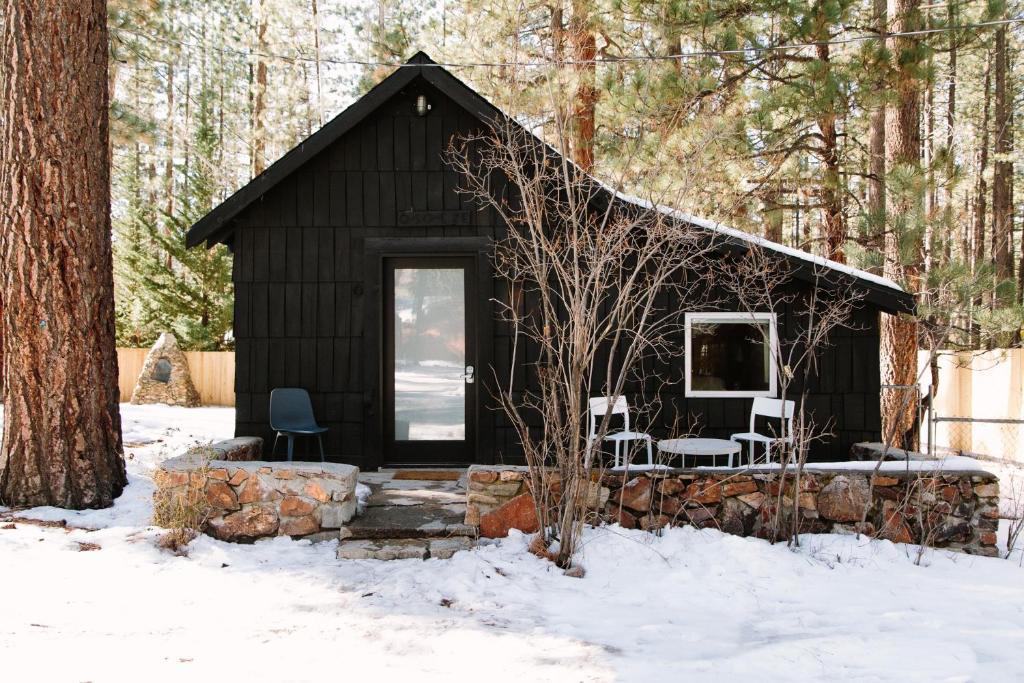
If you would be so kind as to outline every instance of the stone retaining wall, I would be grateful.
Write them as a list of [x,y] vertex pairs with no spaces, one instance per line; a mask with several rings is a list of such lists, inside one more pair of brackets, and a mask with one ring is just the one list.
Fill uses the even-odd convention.
[[469,468],[467,476],[467,506],[465,524],[479,527],[481,517],[505,504],[526,492],[525,480],[528,469],[523,466],[496,466],[474,465]]
[[[301,537],[344,526],[356,513],[355,491],[358,467],[333,463],[237,461],[216,458],[223,453],[238,454],[237,449],[223,444],[215,444],[211,447],[194,449],[181,456],[165,461],[155,473],[154,507],[158,516],[171,517],[181,515],[195,519],[204,532],[222,540],[237,542],[252,542],[259,538],[282,535]],[[168,523],[158,518],[158,523]]]
[[206,447],[215,452],[214,459],[230,461],[254,461],[259,460],[262,453],[263,439],[259,437],[238,437],[213,443]]
[[[917,543],[995,557],[999,491],[997,477],[984,471],[944,472],[881,472],[872,479],[871,471],[817,468],[803,473],[798,487],[792,474],[782,481],[777,473],[737,470],[676,469],[653,472],[605,473],[593,485],[594,523],[615,522],[627,528],[656,529],[667,525],[708,527],[743,536],[770,537],[779,509],[784,520],[790,520],[795,500],[800,512],[800,530],[805,533],[859,533],[903,543]],[[524,499],[533,506],[525,485],[525,467],[473,467],[469,468],[466,523],[481,525],[481,535],[504,535],[508,528],[522,528],[515,520],[536,520],[535,514],[523,515]],[[866,509],[866,523],[860,523]]]

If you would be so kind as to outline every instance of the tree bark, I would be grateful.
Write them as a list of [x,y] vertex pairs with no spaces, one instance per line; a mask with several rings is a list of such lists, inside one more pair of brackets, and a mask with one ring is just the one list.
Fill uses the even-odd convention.
[[4,346],[3,342],[4,338],[2,321],[3,319],[3,309],[2,296],[0,296],[0,403],[2,403],[5,393],[3,386],[5,375],[4,361],[6,357],[4,353]]
[[[991,59],[989,59],[985,73],[982,95],[983,99],[983,110],[979,146],[977,180],[975,189],[971,262],[972,275],[976,278],[980,276],[980,271],[985,262],[985,242],[988,187],[986,176],[988,164],[991,90]],[[971,330],[972,344],[976,347],[980,346],[981,340],[980,326],[974,321],[972,316]],[[972,304],[975,309],[984,304],[980,295],[973,299]]]
[[54,505],[71,508],[109,507],[126,485],[118,407],[118,378],[115,346],[108,152],[107,15],[104,0],[5,0],[0,62],[5,113],[0,121],[0,297],[5,303],[2,318],[4,352],[8,359],[4,391],[3,449],[0,453],[0,497],[5,505]]
[[[885,106],[879,106],[870,112],[869,129],[869,163],[868,200],[869,224],[871,228],[871,237],[884,232],[885,212],[885,128],[886,110]],[[874,9],[876,29],[883,40],[887,32],[887,13],[886,0],[874,0]]]
[[[946,111],[946,136],[945,143],[946,157],[945,180],[948,185],[944,192],[944,224],[951,227],[954,223],[952,219],[954,201],[952,179],[954,175],[956,162],[952,152],[955,138],[954,134],[956,121],[958,44],[956,36],[951,33],[949,40],[949,48],[948,77]],[[952,26],[957,25],[957,15],[954,2],[947,5],[947,25]],[[947,263],[952,255],[952,239],[946,239],[944,243],[944,257]]]
[[[822,223],[826,246],[826,257],[841,263],[846,263],[844,248],[846,237],[846,229],[842,203],[840,164],[835,109],[820,113],[817,122],[822,138],[821,158],[823,170],[820,192]],[[824,41],[816,45],[816,56],[821,65],[820,79],[826,79],[830,68],[830,45],[826,42],[828,38],[827,26],[822,15],[819,37]]]
[[591,6],[582,0],[573,0],[568,34],[576,81],[570,129],[573,161],[582,169],[588,172],[594,168],[594,141],[596,122],[596,108],[598,97],[596,85],[596,38],[591,27],[588,13]]
[[765,238],[776,243],[782,243],[783,237],[784,211],[780,204],[781,200],[781,188],[778,182],[771,182],[764,198],[764,224],[765,228],[764,233]]
[[[924,108],[924,137],[922,148],[925,183],[924,233],[922,244],[922,267],[924,275],[924,282],[928,281],[934,265],[934,243],[935,239],[934,224],[936,219],[937,191],[935,160],[935,121],[934,110],[935,106],[934,81],[929,78],[923,98]],[[926,68],[930,74],[934,71],[934,56],[929,52]],[[928,304],[930,293],[925,290],[922,294],[922,303]],[[926,26],[931,30],[932,26],[930,16]]]
[[190,196],[191,192],[190,185],[192,176],[191,165],[191,149],[190,138],[192,133],[191,110],[192,93],[191,88],[191,60],[185,60],[185,87],[183,101],[184,110],[182,143],[183,161],[182,185],[181,192],[184,197]]
[[1012,280],[1014,276],[1014,256],[1012,232],[1013,209],[1010,200],[1010,191],[1013,168],[1011,157],[1010,137],[1011,133],[1010,106],[1007,95],[1007,60],[1008,56],[1007,31],[1005,25],[997,29],[995,35],[994,74],[994,151],[992,201],[992,257],[997,281]]
[[[165,115],[166,129],[166,155],[164,161],[164,175],[163,180],[165,204],[164,209],[165,216],[174,216],[176,208],[175,203],[174,179],[175,135],[175,96],[174,92],[175,74],[175,63],[179,52],[176,43],[168,43],[168,50],[166,68],[166,111]],[[169,18],[168,33],[173,36],[174,32],[175,2],[171,1],[167,7]],[[172,269],[173,260],[171,255],[168,251],[164,257],[165,265],[168,270]],[[165,225],[164,233],[169,235],[170,227]]]
[[317,0],[311,0],[312,27],[313,31],[314,47],[314,53],[317,119],[317,124],[318,128],[323,126],[324,120],[322,93],[321,62],[320,31],[320,26],[318,6]]
[[[166,128],[166,155],[164,163],[164,180],[165,203],[164,212],[169,216],[173,215],[175,210],[174,199],[174,162],[175,140],[175,100],[174,93],[175,63],[177,56],[177,46],[172,43],[168,45],[166,88],[166,112],[165,116]],[[173,2],[168,5],[168,10],[170,17],[169,33],[173,35],[173,21],[175,6]],[[170,265],[170,259],[168,255],[168,268]]]
[[[882,384],[894,387],[883,391],[882,400],[883,437],[898,447],[912,449],[916,446],[914,430],[917,399],[915,385],[917,381],[918,328],[916,319],[910,316],[881,314],[880,337]],[[920,84],[918,80],[920,52],[917,36],[890,36],[890,49],[894,65],[895,80],[893,87],[895,102],[886,111],[886,158],[888,170],[899,168],[908,176],[920,173]],[[916,183],[911,182],[898,193],[890,192],[884,243],[884,274],[916,294],[920,288],[920,232],[917,225],[922,217],[923,199]],[[920,0],[890,0],[888,8],[892,33],[921,30]]]
[[256,7],[256,61],[252,116],[252,129],[251,176],[255,177],[262,173],[266,166],[266,147],[264,119],[267,82],[267,67],[265,55],[267,51],[266,38],[267,24],[265,0],[257,0]]
[[[1022,232],[1021,239],[1021,253],[1018,273],[1017,300],[1018,304],[1024,305],[1024,232]],[[1011,207],[1015,207],[1015,186],[1013,174],[1011,172],[1010,183],[1009,202]],[[1015,116],[1011,110],[1010,121],[1010,146],[1011,150],[1014,148]]]

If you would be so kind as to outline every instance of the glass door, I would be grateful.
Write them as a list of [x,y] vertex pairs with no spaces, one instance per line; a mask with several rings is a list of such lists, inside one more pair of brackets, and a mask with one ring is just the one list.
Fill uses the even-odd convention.
[[385,465],[446,464],[463,464],[474,461],[471,445],[473,441],[476,391],[475,342],[473,335],[470,276],[473,264],[472,258],[440,257],[411,257],[385,259],[384,336],[384,427]]

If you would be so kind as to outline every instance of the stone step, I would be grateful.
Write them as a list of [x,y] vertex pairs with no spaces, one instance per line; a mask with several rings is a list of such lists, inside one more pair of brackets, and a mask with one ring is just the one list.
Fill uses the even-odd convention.
[[472,537],[476,536],[476,527],[464,524],[465,506],[446,504],[439,505],[429,504],[399,505],[369,507],[359,516],[352,519],[340,529],[340,538],[357,540],[368,539],[408,539],[423,538]]
[[463,535],[449,538],[421,538],[353,539],[342,540],[337,550],[337,558],[341,560],[358,560],[373,559],[380,560],[413,559],[425,560],[429,558],[448,559],[458,551],[470,549],[473,545],[473,540]]
[[342,541],[367,540],[418,539],[439,539],[455,537],[474,538],[478,535],[478,527],[459,523],[437,524],[429,523],[419,526],[386,526],[354,525],[342,527],[339,531],[338,536]]

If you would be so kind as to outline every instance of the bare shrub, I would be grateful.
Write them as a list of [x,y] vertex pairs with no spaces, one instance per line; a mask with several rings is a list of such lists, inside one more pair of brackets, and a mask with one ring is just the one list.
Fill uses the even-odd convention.
[[[651,366],[669,367],[669,358],[681,354],[682,315],[685,308],[698,309],[709,299],[708,275],[714,268],[714,234],[663,212],[648,210],[615,198],[615,194],[511,121],[496,121],[491,130],[455,141],[449,150],[449,161],[465,179],[465,191],[497,213],[507,227],[507,236],[495,244],[494,261],[497,276],[509,286],[496,303],[512,340],[510,376],[494,376],[496,398],[519,438],[529,470],[529,485],[541,524],[540,539],[546,549],[556,540],[555,563],[569,568],[587,517],[591,486],[601,467],[600,445],[609,429],[611,414],[602,417],[593,440],[587,440],[589,397],[607,395],[612,403],[630,387],[639,388],[648,399],[640,411],[657,412],[661,386],[672,378],[655,376]],[[526,368],[526,382],[516,382],[516,373]]]
[[[809,285],[793,287],[793,273],[784,259],[754,245],[742,256],[725,266],[723,287],[739,305],[739,309],[752,314],[760,312],[788,313],[791,323],[788,327],[785,342],[772,343],[771,332],[758,327],[761,339],[774,357],[779,400],[794,400],[793,420],[788,432],[786,420],[780,420],[778,433],[769,435],[778,439],[769,446],[768,461],[777,459],[781,465],[772,516],[767,526],[769,540],[776,541],[786,537],[791,545],[798,545],[801,526],[800,495],[802,474],[811,448],[816,442],[832,437],[835,423],[834,416],[815,416],[808,406],[810,379],[817,375],[819,357],[832,342],[832,335],[841,329],[854,327],[853,315],[866,293],[856,287],[852,278],[830,272],[822,267],[815,267]],[[790,506],[784,505],[787,477],[791,472],[793,476],[793,494]]]
[[158,538],[157,546],[183,556],[187,554],[187,546],[205,526],[211,514],[211,509],[207,501],[204,488],[195,482],[205,482],[209,467],[203,467],[192,471],[189,483],[183,486],[169,489],[157,489],[154,496],[153,525],[170,530]]
[[160,548],[179,556],[188,556],[188,544],[198,536],[198,532],[194,529],[188,528],[179,528],[167,532],[158,537],[156,544]]
[[[1024,477],[1020,476],[1020,470],[1015,468],[1008,476],[1006,482],[1001,489],[1003,493],[1001,504],[1001,516],[1007,521],[1008,527],[1007,541],[1005,558],[1009,559],[1013,557],[1018,541],[1024,531]],[[1021,563],[1024,563],[1024,552],[1017,548]]]
[[[897,402],[890,398],[889,405],[895,407],[895,414],[901,414],[916,405],[920,411],[920,383],[926,372],[930,375],[930,390],[927,409],[934,412],[932,403],[939,381],[938,362],[941,346],[953,339],[956,328],[956,316],[947,313],[956,309],[956,302],[964,300],[965,288],[954,279],[950,279],[941,273],[930,278],[917,297],[923,308],[917,322],[918,348],[927,351],[927,360],[918,370],[915,384],[904,387],[889,387],[888,391],[898,390],[902,398]],[[907,434],[901,433],[898,420],[882,432],[882,448],[875,462],[869,481],[869,499],[874,499],[875,477],[881,469],[882,463],[888,459],[894,443],[907,440]],[[920,565],[924,556],[924,548],[932,545],[936,530],[919,518],[922,531],[916,563]],[[918,471],[916,476],[917,482],[907,488],[920,490],[928,473]],[[921,416],[920,412],[910,431],[917,440]],[[928,440],[929,453],[933,453],[934,445],[930,434]],[[910,459],[905,462],[904,473],[910,475]],[[868,514],[867,509],[861,519],[863,526]],[[905,502],[900,507],[901,514],[907,506]]]

